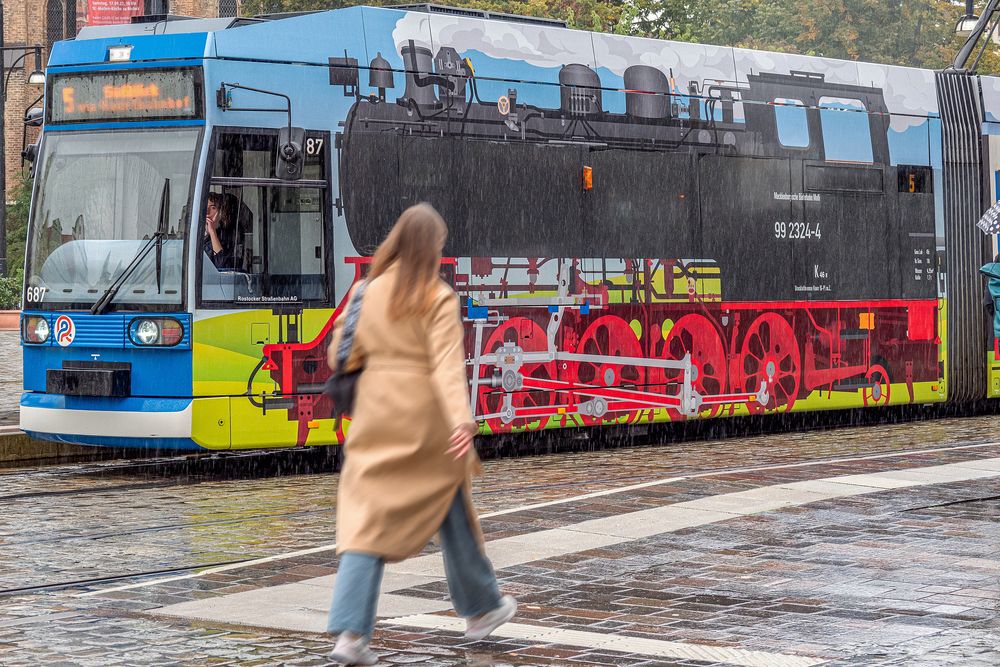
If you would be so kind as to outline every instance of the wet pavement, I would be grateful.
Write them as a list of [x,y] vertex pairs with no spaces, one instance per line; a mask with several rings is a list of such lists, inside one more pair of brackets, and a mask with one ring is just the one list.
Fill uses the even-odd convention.
[[22,367],[20,341],[18,331],[0,331],[0,425],[8,417],[17,410],[22,387]]
[[[518,623],[491,641],[470,642],[451,630],[448,611],[399,613],[380,623],[373,646],[386,664],[469,665],[811,665],[996,665],[1000,566],[1000,443],[994,443],[995,416],[487,461],[474,493],[502,588],[520,599]],[[0,475],[0,665],[325,664],[331,641],[319,632],[329,576],[336,572],[334,517],[337,476],[329,474],[247,479],[178,480],[148,473],[152,463],[47,467]],[[441,580],[403,580],[392,597],[443,611],[448,591]],[[705,519],[678,526],[637,520],[698,507]],[[602,534],[631,526],[630,538],[608,541]],[[525,549],[512,555],[503,548],[520,540]],[[216,565],[217,571],[199,577],[195,568]],[[421,559],[434,559],[433,544]]]

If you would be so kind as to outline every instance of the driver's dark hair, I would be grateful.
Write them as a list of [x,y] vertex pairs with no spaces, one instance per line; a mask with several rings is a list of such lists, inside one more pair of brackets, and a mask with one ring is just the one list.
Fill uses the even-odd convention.
[[215,192],[209,192],[207,196],[207,201],[215,206],[220,215],[220,225],[225,226],[233,219],[228,203],[227,198],[223,193]]

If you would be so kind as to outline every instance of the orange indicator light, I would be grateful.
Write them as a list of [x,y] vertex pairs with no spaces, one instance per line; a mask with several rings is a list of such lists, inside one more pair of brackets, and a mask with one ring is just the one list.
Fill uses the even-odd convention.
[[592,167],[588,166],[584,166],[582,173],[582,185],[584,191],[590,191],[593,187],[593,172]]

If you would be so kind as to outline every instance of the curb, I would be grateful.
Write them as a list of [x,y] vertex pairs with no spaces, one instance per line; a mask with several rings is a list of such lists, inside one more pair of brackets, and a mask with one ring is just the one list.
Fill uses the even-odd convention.
[[85,462],[115,458],[125,458],[125,454],[112,449],[93,447],[83,447],[61,443],[33,439],[14,426],[0,427],[0,466],[9,468],[59,463]]

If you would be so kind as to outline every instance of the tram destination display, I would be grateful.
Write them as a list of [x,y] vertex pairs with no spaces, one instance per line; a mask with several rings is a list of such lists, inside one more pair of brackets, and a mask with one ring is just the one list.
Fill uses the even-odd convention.
[[172,70],[128,70],[109,72],[91,72],[64,74],[53,77],[48,97],[49,105],[47,122],[52,124],[104,121],[171,119],[192,119],[202,117],[201,82],[200,71],[193,69]]

